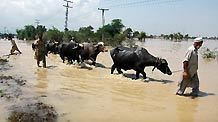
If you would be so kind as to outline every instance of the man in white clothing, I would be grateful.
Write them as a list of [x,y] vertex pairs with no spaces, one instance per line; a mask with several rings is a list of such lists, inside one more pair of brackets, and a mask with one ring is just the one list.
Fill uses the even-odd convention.
[[179,95],[183,95],[185,90],[187,87],[191,87],[192,89],[191,95],[195,97],[199,96],[198,95],[199,89],[199,80],[197,72],[198,68],[198,49],[202,46],[203,42],[203,39],[200,37],[194,39],[194,44],[188,48],[188,51],[186,52],[185,59],[183,61],[183,70],[184,68],[183,74],[183,78],[181,82],[179,84],[179,88],[176,94]]

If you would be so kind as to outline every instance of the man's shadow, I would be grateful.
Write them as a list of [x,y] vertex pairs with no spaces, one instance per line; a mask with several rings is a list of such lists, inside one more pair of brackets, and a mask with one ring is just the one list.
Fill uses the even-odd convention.
[[199,91],[199,97],[203,97],[211,95],[217,95],[214,93],[209,93],[201,91]]
[[204,97],[213,95],[217,95],[215,93],[211,93],[202,91],[199,91],[198,96],[194,96],[190,93],[187,93],[183,94],[183,96],[188,97],[196,98],[197,97]]
[[[147,78],[149,79],[144,82],[152,82],[150,81],[155,82],[159,82],[163,84],[172,83],[175,81],[167,80],[159,80],[154,78],[148,77]],[[135,79],[136,75],[134,74],[124,73],[123,76],[128,78]],[[143,79],[143,76],[141,75],[139,75],[139,79]]]
[[48,69],[53,69],[57,67],[58,66],[50,65],[45,67]]

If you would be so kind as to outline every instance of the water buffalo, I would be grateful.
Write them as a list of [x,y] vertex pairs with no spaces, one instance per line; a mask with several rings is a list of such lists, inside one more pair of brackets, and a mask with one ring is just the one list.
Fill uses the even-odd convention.
[[56,54],[59,52],[58,49],[59,43],[57,42],[50,42],[46,44],[47,53],[51,53]]
[[73,42],[68,43],[64,43],[59,46],[60,50],[59,48],[59,54],[64,64],[65,58],[66,57],[68,61],[68,63],[73,63],[72,60],[74,61],[77,60],[77,62],[80,62],[80,58],[79,57],[82,47],[81,45],[77,43],[72,41]]
[[96,63],[96,61],[97,55],[101,52],[107,51],[105,49],[104,43],[103,42],[99,42],[99,43],[95,45],[91,43],[83,43],[83,49],[81,51],[81,59],[83,63],[85,59],[86,60],[90,60],[92,61],[92,65],[95,65]]
[[[46,54],[51,53],[55,54],[59,53],[59,48],[58,50],[59,43],[57,42],[49,42],[45,44],[46,52]],[[34,43],[32,43],[32,49],[35,50],[35,48],[36,48]]]
[[144,72],[144,68],[148,66],[154,66],[153,70],[156,68],[160,70],[162,73],[170,75],[172,74],[171,70],[169,69],[167,61],[164,59],[152,56],[147,50],[141,47],[135,47],[131,48],[125,47],[120,46],[115,48],[110,51],[110,54],[114,63],[112,66],[111,70],[111,74],[113,74],[113,73],[116,68],[119,74],[123,73],[122,72],[121,69],[128,70],[132,69],[136,71],[136,80],[137,78],[138,80],[140,72],[142,74],[144,79],[146,79],[146,73]]

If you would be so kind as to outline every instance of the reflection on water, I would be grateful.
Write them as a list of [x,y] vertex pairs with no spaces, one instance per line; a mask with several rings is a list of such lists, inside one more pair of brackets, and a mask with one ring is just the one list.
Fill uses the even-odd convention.
[[37,82],[36,80],[37,84],[36,82],[36,87],[39,88],[46,90],[46,89],[48,86],[47,71],[47,69],[40,68],[42,69],[38,68],[36,72],[37,77],[36,78]]
[[[152,67],[145,68],[145,71],[150,79],[150,82],[144,82],[143,78],[136,80],[132,80],[132,77],[135,77],[135,72],[131,70],[123,73],[127,75],[110,74],[110,67],[112,63],[109,52],[104,53],[100,53],[97,59],[97,67],[91,66],[91,70],[80,68],[80,65],[68,65],[63,63],[58,55],[54,55],[50,54],[47,58],[47,68],[38,68],[33,57],[34,53],[31,48],[31,43],[26,43],[22,41],[17,41],[20,49],[24,54],[12,56],[9,58],[9,62],[13,67],[8,73],[21,76],[36,88],[34,90],[39,95],[46,95],[47,97],[43,98],[44,102],[51,104],[55,107],[60,114],[59,121],[81,121],[88,122],[92,121],[97,122],[107,121],[126,122],[131,122],[135,121],[139,122],[150,121],[196,121],[205,120],[218,121],[216,116],[218,115],[217,103],[218,99],[216,86],[218,86],[217,78],[218,66],[218,62],[216,61],[205,62],[201,57],[199,60],[199,67],[200,89],[201,90],[208,94],[193,100],[188,97],[179,97],[174,94],[177,88],[177,81],[181,78],[182,61],[186,50],[192,43],[192,41],[179,42],[173,42],[162,40],[147,40],[143,43],[136,43],[146,48],[152,55],[164,58],[167,60],[172,71],[177,71],[170,76],[162,74],[160,71],[156,70],[152,73]],[[0,40],[0,55],[8,54],[11,44],[8,42]],[[214,49],[218,45],[218,41],[205,41],[203,46]],[[1,108],[0,113],[3,113]]]
[[172,52],[176,52],[180,50],[182,46],[182,42],[173,42],[172,46],[170,48]]
[[190,100],[191,99],[181,98],[177,98],[176,101],[176,113],[178,117],[179,122],[193,122],[197,121],[195,119],[196,116],[195,115],[198,111],[198,101],[200,100],[196,99]]

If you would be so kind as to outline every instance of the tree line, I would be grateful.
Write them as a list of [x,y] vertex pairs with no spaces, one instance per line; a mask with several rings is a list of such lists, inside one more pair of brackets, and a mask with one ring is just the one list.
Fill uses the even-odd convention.
[[104,43],[108,45],[115,45],[120,44],[124,41],[128,39],[132,39],[143,40],[148,37],[146,33],[144,32],[134,31],[130,28],[126,28],[126,30],[123,24],[121,19],[114,19],[108,24],[104,26],[99,28],[98,30],[94,31],[94,28],[91,26],[84,27],[80,27],[78,31],[72,30],[65,31],[61,31],[54,27],[48,29],[44,26],[39,24],[36,28],[32,25],[27,25],[22,29],[18,29],[16,30],[17,34],[17,38],[23,40],[33,40],[37,39],[37,33],[42,32],[44,33],[43,38],[45,40],[55,41],[60,42],[68,42],[73,39],[74,40],[81,43],[82,42],[98,42],[103,40]]
[[[24,28],[16,30],[17,34],[16,35],[18,39],[25,40],[33,40],[37,39],[37,33],[41,33],[40,32],[44,33],[43,38],[44,40],[49,41],[64,42],[68,42],[73,39],[74,40],[80,43],[85,42],[97,42],[102,41],[107,45],[112,45],[112,46],[120,44],[124,42],[131,43],[137,40],[141,41],[145,41],[146,38],[161,38],[169,40],[174,40],[178,41],[182,40],[186,40],[190,38],[188,34],[184,35],[183,36],[180,32],[167,35],[168,34],[162,34],[159,36],[148,35],[148,34],[142,31],[140,32],[136,30],[134,30],[130,28],[126,28],[123,23],[121,19],[114,19],[108,24],[102,27],[98,28],[98,30],[94,31],[94,28],[91,26],[84,27],[80,27],[78,31],[75,30],[61,31],[54,27],[48,29],[44,26],[39,24],[36,28],[32,25],[25,25]],[[7,34],[1,34],[0,32],[0,37],[4,38],[5,36],[6,38]]]
[[193,38],[188,36],[190,35],[187,34],[183,35],[179,32],[177,33],[173,33],[168,35],[162,34],[161,33],[161,37],[167,40],[173,40],[177,41],[184,40],[188,40],[189,38]]

